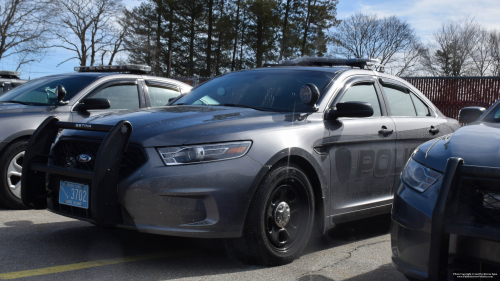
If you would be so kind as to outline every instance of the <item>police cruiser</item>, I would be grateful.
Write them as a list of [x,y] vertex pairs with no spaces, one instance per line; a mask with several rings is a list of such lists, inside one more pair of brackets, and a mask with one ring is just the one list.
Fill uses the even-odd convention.
[[[47,209],[55,213],[105,226],[115,226],[154,234],[204,238],[227,238],[228,245],[234,255],[249,263],[276,265],[289,263],[299,256],[312,233],[321,235],[339,223],[390,212],[400,173],[414,148],[427,140],[454,132],[459,126],[458,121],[446,117],[414,87],[402,79],[370,69],[377,61],[369,59],[300,58],[277,66],[232,72],[205,82],[166,107],[151,109],[140,109],[119,113],[103,115],[80,122],[66,122],[55,115],[46,119],[31,138],[23,165],[22,200],[26,206],[35,209]],[[58,139],[58,129],[65,129]]]
[[0,95],[1,95],[6,92],[15,87],[23,84],[27,82],[26,80],[23,80],[18,77],[22,74],[20,72],[16,71],[2,71],[4,70],[0,71]]
[[118,111],[160,107],[166,105],[170,99],[190,91],[191,86],[176,80],[146,75],[150,70],[150,66],[130,65],[120,66],[99,66],[75,67],[76,73],[61,74],[44,77],[30,81],[22,86],[15,88],[0,96],[0,205],[12,209],[24,208],[21,201],[21,168],[24,158],[26,146],[35,129],[49,116],[56,116],[62,121],[75,122],[99,114]]

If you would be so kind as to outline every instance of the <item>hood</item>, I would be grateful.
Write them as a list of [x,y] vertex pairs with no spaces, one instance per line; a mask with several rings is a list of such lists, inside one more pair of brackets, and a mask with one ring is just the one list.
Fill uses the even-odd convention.
[[[292,117],[298,115],[261,111],[244,108],[216,106],[170,106],[161,108],[127,111],[105,114],[89,118],[82,121],[94,124],[114,125],[123,119],[132,123],[133,131],[130,142],[139,143],[145,147],[181,145],[188,143],[202,143],[250,139],[251,135],[250,131],[264,130],[279,126],[299,119]],[[102,138],[105,134],[97,132],[66,130],[63,136],[78,136]]]
[[[466,165],[493,167],[500,167],[500,124],[496,123],[477,122],[463,127],[457,130],[454,134],[440,138],[429,148],[425,162],[426,166],[444,172],[448,158],[453,157],[461,157]],[[426,151],[418,151],[422,153]]]
[[44,112],[48,111],[49,106],[40,106],[26,105],[15,103],[4,102],[0,102],[0,117],[5,114],[25,113],[29,113]]

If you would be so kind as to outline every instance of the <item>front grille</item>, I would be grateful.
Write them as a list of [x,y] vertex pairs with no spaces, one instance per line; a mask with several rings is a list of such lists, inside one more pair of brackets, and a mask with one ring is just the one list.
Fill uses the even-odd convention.
[[[52,165],[72,169],[91,171],[94,170],[95,161],[101,142],[73,140],[61,140],[52,148]],[[124,179],[144,164],[146,163],[147,159],[145,154],[141,147],[134,145],[129,145],[127,149],[123,155],[120,167],[120,180]],[[88,162],[84,163],[77,161],[77,157],[83,154],[90,156],[92,159]]]
[[464,178],[461,183],[457,206],[454,219],[477,227],[500,230],[500,181],[492,180],[485,180]]
[[[96,157],[101,143],[97,142],[66,141],[59,141],[56,145],[52,150],[53,161],[53,165],[73,169],[78,169],[82,170],[93,171]],[[91,157],[91,161],[84,163],[77,161],[77,157],[83,154],[89,155]]]

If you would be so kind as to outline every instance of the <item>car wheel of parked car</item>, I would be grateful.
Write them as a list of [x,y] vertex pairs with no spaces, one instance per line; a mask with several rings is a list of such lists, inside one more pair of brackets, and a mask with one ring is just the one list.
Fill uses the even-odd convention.
[[28,140],[24,139],[25,140],[19,140],[9,145],[0,157],[0,202],[4,207],[12,209],[26,209],[22,203],[21,198],[21,184],[22,162],[24,158],[25,150],[27,146]]
[[229,245],[240,259],[247,263],[269,265],[281,265],[289,263],[298,257],[307,244],[312,230],[314,213],[314,196],[311,184],[304,172],[297,165],[283,163],[272,169],[265,177],[258,188],[249,208],[243,232],[243,237],[229,241]]

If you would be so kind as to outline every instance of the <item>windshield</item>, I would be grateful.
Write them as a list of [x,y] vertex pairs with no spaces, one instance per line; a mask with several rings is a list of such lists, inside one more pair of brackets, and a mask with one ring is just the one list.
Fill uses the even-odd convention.
[[77,77],[73,76],[57,77],[52,76],[38,79],[29,82],[13,89],[0,96],[0,102],[16,102],[37,105],[58,105],[59,103],[55,94],[56,87],[60,84],[64,86],[67,93],[64,99],[66,101],[70,99],[82,89],[96,79],[96,77],[90,76],[84,76],[82,75]]
[[264,110],[290,112],[309,112],[313,111],[312,106],[305,105],[301,100],[300,94],[300,90],[306,83],[314,83],[322,94],[335,74],[330,72],[303,70],[279,69],[270,69],[268,70],[258,70],[237,72],[231,73],[209,81],[194,89],[188,94],[176,101],[173,105],[193,105],[226,106],[237,106],[254,108],[260,110]]
[[488,122],[496,123],[500,123],[500,103],[498,103],[495,108],[492,109],[489,114],[486,115],[483,119],[483,121]]

